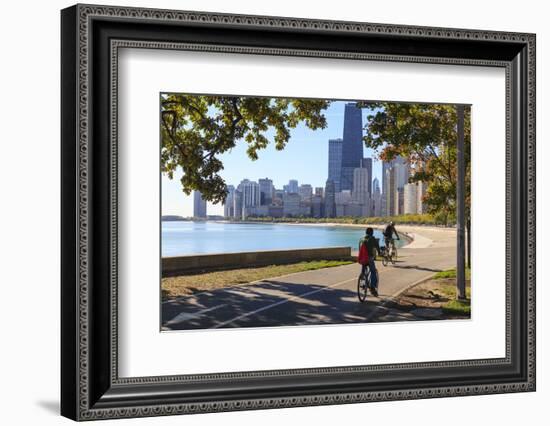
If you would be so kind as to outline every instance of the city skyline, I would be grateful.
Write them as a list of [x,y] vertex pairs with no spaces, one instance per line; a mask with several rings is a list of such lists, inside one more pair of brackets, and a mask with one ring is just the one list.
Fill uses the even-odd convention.
[[[349,101],[334,101],[324,113],[327,120],[327,128],[314,131],[307,128],[303,125],[298,125],[295,129],[291,129],[291,139],[283,151],[277,151],[272,144],[260,152],[258,161],[251,161],[246,155],[246,143],[240,141],[233,150],[220,156],[224,164],[224,169],[221,173],[228,185],[238,183],[243,179],[248,179],[256,182],[267,177],[273,180],[274,187],[282,189],[290,180],[295,179],[301,184],[306,183],[314,187],[325,187],[328,173],[328,162],[329,140],[342,139],[344,134],[344,116],[345,106]],[[182,192],[181,185],[177,176],[182,173],[179,169],[172,181],[165,176],[161,176],[162,198],[162,214],[189,217],[193,216],[193,193],[187,195]],[[372,171],[372,180],[376,177],[381,181],[382,173],[381,162],[372,157],[376,156],[372,150],[365,148],[362,142],[363,157],[373,158]],[[215,204],[207,202],[208,215],[223,215],[224,207],[220,204]],[[366,122],[366,116],[371,111],[363,108],[360,115],[362,123]],[[307,168],[303,164],[303,158],[308,157]],[[319,167],[313,166],[319,163]]]
[[422,214],[426,212],[426,206],[423,199],[427,188],[426,184],[420,181],[409,183],[408,178],[415,172],[402,156],[383,164],[383,168],[386,172],[384,184],[387,192],[381,192],[379,178],[372,179],[372,159],[367,157],[359,160],[359,167],[354,168],[352,188],[336,191],[334,180],[327,179],[325,187],[314,187],[307,183],[301,183],[294,178],[281,188],[276,188],[273,184],[273,180],[267,177],[254,181],[243,179],[236,186],[231,184],[227,185],[228,193],[222,215],[206,211],[206,205],[199,191],[193,191],[194,203],[193,217],[202,218],[220,216],[244,221],[248,217],[311,217],[315,218],[388,216],[408,214]]
[[[409,183],[409,177],[414,173],[406,158],[398,157],[388,162],[383,162],[382,191],[380,191],[378,179],[373,177],[372,157],[359,157],[364,154],[362,137],[363,129],[361,109],[354,103],[345,103],[343,122],[343,137],[338,139],[329,139],[328,144],[327,179],[324,187],[315,187],[315,196],[313,186],[306,182],[299,182],[296,178],[289,179],[288,183],[278,188],[274,184],[274,180],[266,176],[255,181],[244,178],[239,183],[230,181],[227,187],[227,196],[223,205],[223,212],[208,212],[206,202],[199,191],[193,191],[193,217],[198,218],[217,217],[221,216],[243,221],[249,217],[311,217],[315,218],[388,216],[406,214],[425,213],[423,198],[427,187],[422,183]],[[376,186],[373,194],[373,182]]]

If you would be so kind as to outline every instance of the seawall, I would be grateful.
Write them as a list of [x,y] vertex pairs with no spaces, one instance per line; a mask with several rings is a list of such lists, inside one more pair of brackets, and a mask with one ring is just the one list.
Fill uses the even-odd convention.
[[255,266],[262,266],[295,263],[304,261],[321,260],[347,260],[351,259],[351,247],[330,247],[326,248],[318,248],[245,252],[212,254],[166,257],[162,257],[162,275],[163,277],[203,271],[209,271],[223,269],[232,269]]

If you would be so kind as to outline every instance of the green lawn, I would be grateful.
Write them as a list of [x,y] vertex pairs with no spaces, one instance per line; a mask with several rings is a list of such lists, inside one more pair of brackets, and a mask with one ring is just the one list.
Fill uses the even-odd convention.
[[354,263],[350,260],[319,260],[315,261],[300,262],[292,264],[236,269],[178,276],[163,278],[161,286],[163,300],[185,295],[189,295],[196,292],[212,290],[231,286],[244,284],[256,281],[299,272],[333,267]]
[[[434,275],[434,279],[447,278],[456,278],[456,268],[455,268],[439,272]],[[471,272],[469,268],[466,268],[466,279],[469,280]]]
[[456,279],[456,268],[436,273],[433,279],[437,279],[441,280],[437,288],[442,293],[451,300],[444,304],[442,308],[445,313],[453,315],[470,315],[471,311],[471,304],[470,269],[466,268],[466,300],[456,300],[457,295],[456,282],[453,280]]
[[447,314],[456,315],[460,315],[469,316],[471,313],[470,298],[464,301],[456,300],[452,300],[448,302],[444,305],[442,307],[443,312]]

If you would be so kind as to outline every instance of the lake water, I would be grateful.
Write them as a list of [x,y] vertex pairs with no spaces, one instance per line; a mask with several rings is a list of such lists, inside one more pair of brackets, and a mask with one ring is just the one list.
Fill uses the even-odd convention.
[[[202,222],[180,221],[164,221],[162,225],[162,257],[195,254],[241,252],[265,250],[293,249],[344,246],[350,246],[353,250],[357,250],[358,241],[365,233],[365,228],[332,226],[315,226],[261,223],[256,224],[244,223]],[[374,229],[375,236],[380,239],[383,246],[383,239],[381,231]],[[404,238],[396,242],[398,247],[404,245]]]

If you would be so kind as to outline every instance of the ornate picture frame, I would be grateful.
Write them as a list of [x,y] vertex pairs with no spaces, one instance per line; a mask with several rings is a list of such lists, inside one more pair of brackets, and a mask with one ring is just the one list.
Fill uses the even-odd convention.
[[[529,391],[535,391],[535,34],[330,21],[87,5],[76,5],[61,12],[62,86],[62,153],[62,267],[61,300],[62,339],[61,414],[75,420],[86,420],[364,402]],[[209,374],[120,378],[118,373],[117,218],[117,127],[118,49],[124,47],[171,50],[188,50],[360,60],[499,67],[506,71],[506,242],[506,356],[502,358],[355,366],[328,366],[321,368],[217,373]]]

